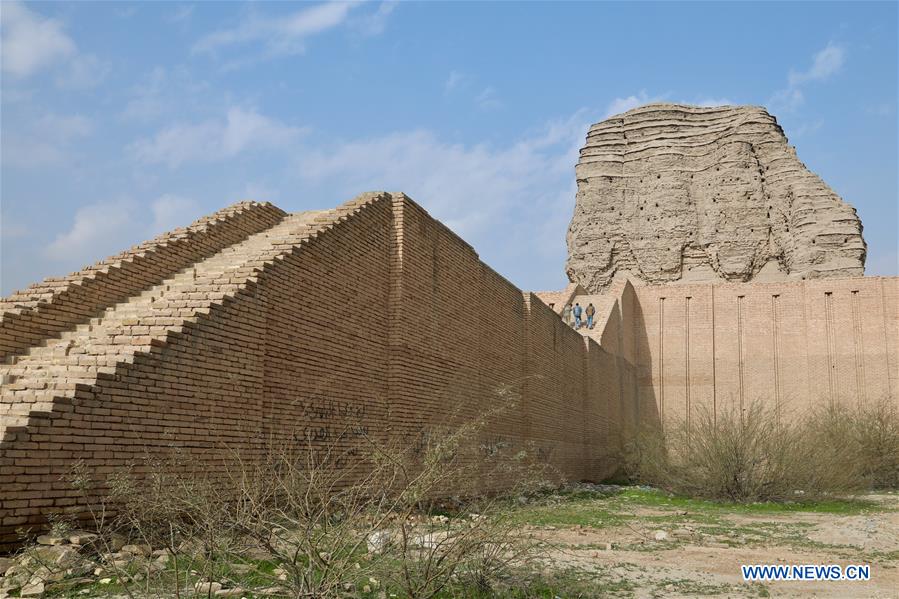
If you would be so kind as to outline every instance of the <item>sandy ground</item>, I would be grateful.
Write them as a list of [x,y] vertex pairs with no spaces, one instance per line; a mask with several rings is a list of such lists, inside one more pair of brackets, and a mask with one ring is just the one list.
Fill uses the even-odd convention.
[[[851,516],[822,513],[803,513],[784,515],[726,515],[716,524],[701,523],[689,513],[637,508],[632,513],[638,516],[631,525],[597,529],[584,527],[568,528],[541,527],[536,529],[538,535],[553,546],[554,567],[575,568],[585,576],[608,582],[609,595],[644,597],[766,597],[899,598],[899,510]],[[742,581],[741,564],[871,564],[871,580],[866,582],[805,581],[750,583]],[[876,496],[886,507],[899,508],[899,496]],[[671,516],[664,525],[654,522],[641,523],[640,516]]]

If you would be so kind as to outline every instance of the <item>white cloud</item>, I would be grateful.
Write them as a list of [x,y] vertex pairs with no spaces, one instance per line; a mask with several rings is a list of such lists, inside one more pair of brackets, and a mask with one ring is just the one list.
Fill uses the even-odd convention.
[[182,65],[169,68],[156,66],[137,84],[128,91],[130,98],[121,114],[123,118],[141,121],[150,121],[177,112],[182,114],[201,105],[204,111],[208,113],[211,100],[208,95],[201,95],[209,89],[208,83],[196,77]]
[[790,72],[788,79],[790,87],[796,87],[810,81],[822,81],[826,80],[836,73],[840,71],[845,62],[845,56],[846,52],[844,47],[836,45],[831,42],[823,49],[814,55],[812,66],[807,71],[801,72]]
[[646,104],[663,101],[664,96],[654,96],[650,97],[645,91],[640,91],[638,94],[625,97],[619,97],[614,99],[608,106],[603,119],[608,118]]
[[33,168],[42,166],[64,164],[72,155],[72,148],[75,141],[89,136],[93,130],[93,124],[91,120],[81,115],[60,115],[49,113],[28,124],[24,130],[15,130],[10,124],[4,133],[3,154],[3,164],[18,168]]
[[867,114],[884,117],[892,116],[896,110],[896,105],[888,101],[875,103],[867,103],[864,105],[864,109]]
[[80,208],[76,213],[71,229],[58,235],[44,250],[48,258],[73,264],[94,261],[100,256],[112,253],[121,248],[122,240],[130,238],[129,233],[133,225],[132,214],[136,205],[131,201],[97,203]]
[[363,36],[376,36],[381,34],[385,31],[389,17],[399,4],[399,0],[386,0],[381,2],[376,10],[370,14],[364,15],[354,20],[353,25]]
[[48,114],[38,120],[38,127],[40,132],[44,135],[49,135],[55,132],[61,139],[68,140],[85,136],[91,133],[93,126],[91,121],[82,115],[63,116],[52,114]]
[[66,60],[75,55],[77,51],[75,44],[63,31],[63,25],[60,21],[42,16],[30,10],[23,3],[16,1],[3,2],[0,20],[0,29],[2,29],[2,70],[18,77],[26,77],[57,62]]
[[[570,192],[574,165],[590,120],[584,112],[579,112],[567,119],[547,124],[537,132],[507,146],[469,145],[446,142],[430,131],[417,130],[346,142],[331,148],[307,153],[298,163],[299,175],[308,183],[317,183],[339,197],[350,197],[362,190],[403,190],[488,257],[487,262],[516,278],[518,284],[527,284],[527,277],[541,276],[545,273],[528,275],[528,260],[518,255],[524,247],[559,263],[553,266],[561,275],[565,252],[565,227],[570,219],[574,196]],[[527,240],[533,237],[534,227],[552,222],[555,242],[548,249],[535,247]]]
[[256,43],[261,43],[265,48],[265,57],[283,56],[303,53],[305,49],[305,41],[309,37],[341,25],[346,19],[351,9],[359,4],[355,2],[339,2],[335,1],[316,5],[284,16],[270,18],[251,13],[236,27],[215,31],[203,37],[195,43],[192,49],[193,53],[207,53],[214,54],[227,47]]
[[795,110],[805,102],[805,96],[801,89],[790,88],[790,89],[779,90],[772,95],[768,102],[768,107],[773,113],[784,112],[791,112]]
[[69,229],[59,234],[44,250],[45,257],[73,268],[94,262],[134,244],[152,238],[161,233],[188,225],[204,213],[200,204],[192,199],[174,194],[165,194],[143,205],[130,198],[93,203],[79,208]]
[[136,4],[123,4],[117,7],[115,11],[116,16],[123,19],[129,19],[137,13],[138,7]]
[[445,93],[450,93],[462,85],[467,80],[467,76],[456,70],[451,71],[444,84],[444,89]]
[[255,111],[232,107],[223,120],[212,120],[191,124],[177,124],[164,129],[151,138],[138,140],[128,147],[137,159],[149,164],[162,163],[174,168],[190,162],[213,162],[233,157],[243,152],[283,147],[291,143],[301,134],[302,130],[264,116]]
[[157,66],[148,75],[145,82],[136,85],[131,91],[132,98],[128,101],[121,115],[127,118],[140,119],[146,119],[161,115],[170,103],[165,101],[164,95],[172,86],[166,84],[168,80],[168,73],[165,67]]
[[824,124],[824,122],[820,120],[811,122],[803,123],[791,128],[787,131],[789,139],[794,140],[803,138],[813,134],[822,128]]
[[768,102],[768,107],[774,112],[792,112],[801,106],[805,100],[803,88],[808,82],[824,82],[840,71],[845,63],[846,51],[844,47],[831,42],[813,56],[812,66],[806,71],[798,72],[791,70],[788,75],[788,85],[785,89],[779,90],[772,95]]
[[195,5],[192,4],[188,5],[180,5],[166,18],[169,22],[182,24],[190,21],[193,15],[195,9]]
[[153,217],[152,224],[148,234],[154,236],[170,230],[187,225],[203,215],[203,210],[199,203],[192,199],[172,194],[164,194],[152,202],[150,206]]
[[623,113],[635,108],[654,103],[667,102],[674,102],[687,105],[703,107],[712,107],[732,105],[736,103],[725,97],[712,97],[700,96],[692,100],[679,100],[675,101],[670,99],[670,93],[650,95],[643,89],[639,93],[624,97],[618,97],[612,100],[607,107],[603,119]]
[[684,102],[691,104],[702,107],[714,107],[723,106],[734,105],[734,102],[727,98],[702,98],[693,102]]
[[496,90],[493,86],[488,85],[480,89],[475,95],[472,88],[477,89],[474,84],[478,82],[475,77],[458,70],[452,70],[449,74],[444,82],[444,95],[449,96],[454,95],[458,97],[462,97],[473,102],[475,106],[482,110],[488,110],[500,108],[504,105],[499,98]]
[[490,86],[488,86],[479,93],[475,98],[475,102],[479,108],[486,110],[495,109],[502,106],[502,102],[497,98],[497,94],[494,88]]
[[103,80],[109,72],[110,66],[108,62],[101,60],[93,54],[82,54],[71,59],[65,69],[60,72],[56,79],[57,86],[66,89],[82,90],[93,88]]

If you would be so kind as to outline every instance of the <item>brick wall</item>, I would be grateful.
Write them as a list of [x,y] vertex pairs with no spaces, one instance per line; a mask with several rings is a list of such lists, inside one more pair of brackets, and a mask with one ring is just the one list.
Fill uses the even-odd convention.
[[701,405],[718,411],[760,400],[778,406],[786,414],[800,412],[826,401],[853,404],[889,399],[896,402],[899,367],[897,340],[899,336],[899,278],[866,277],[773,283],[725,284],[687,284],[635,287],[641,313],[638,319],[638,357],[641,401],[653,402],[666,420],[693,417]]
[[[0,547],[16,542],[18,527],[41,528],[52,513],[84,514],[82,500],[64,479],[76,462],[84,463],[103,493],[106,476],[131,464],[178,448],[190,459],[222,469],[227,450],[259,451],[260,440],[301,440],[353,450],[360,435],[421,443],[431,427],[454,424],[500,408],[479,439],[480,448],[525,449],[551,463],[564,478],[599,480],[615,471],[617,449],[637,423],[693,417],[702,405],[717,411],[761,398],[788,412],[823,401],[862,402],[897,396],[899,328],[899,278],[864,278],[783,283],[640,286],[617,282],[604,297],[592,298],[598,309],[597,328],[584,336],[568,327],[534,293],[523,293],[479,260],[475,250],[403,194],[370,193],[330,211],[289,215],[270,205],[239,205],[62,280],[48,281],[2,301],[4,350],[16,358],[0,368]],[[497,490],[513,481],[482,474],[479,484]],[[507,397],[516,404],[501,410]]]
[[49,336],[65,330],[91,316],[110,304],[121,301],[162,280],[167,276],[278,222],[286,213],[269,203],[242,202],[200,219],[188,227],[169,232],[101,262],[65,277],[47,279],[0,300],[0,361],[20,352]]
[[[420,439],[431,426],[448,424],[481,414],[502,402],[498,389],[510,387],[517,397],[516,408],[501,411],[484,432],[483,446],[527,447],[552,463],[565,478],[597,480],[612,472],[619,420],[634,411],[636,376],[629,360],[575,333],[532,294],[524,294],[481,262],[472,248],[402,194],[366,194],[330,212],[275,217],[269,225],[234,238],[242,241],[166,282],[137,297],[138,292],[173,273],[174,265],[130,282],[117,293],[133,294],[126,302],[109,307],[119,295],[103,295],[83,310],[75,310],[65,326],[78,327],[40,352],[23,354],[18,364],[4,367],[10,374],[0,393],[0,545],[15,543],[18,527],[40,528],[53,513],[84,514],[81,497],[63,480],[77,460],[95,477],[101,494],[108,474],[177,446],[187,458],[221,469],[225,450],[257,450],[260,439],[304,439],[323,447],[334,442],[351,450],[355,437]],[[615,316],[625,339],[634,328],[626,326],[634,305],[629,295]],[[512,481],[484,478],[482,487],[497,488]],[[64,326],[54,324],[39,333],[50,340]],[[85,325],[99,308],[110,307],[101,320]]]

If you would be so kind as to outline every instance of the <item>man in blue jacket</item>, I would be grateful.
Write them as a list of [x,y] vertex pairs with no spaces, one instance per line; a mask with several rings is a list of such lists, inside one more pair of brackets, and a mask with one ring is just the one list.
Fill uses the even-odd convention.
[[575,328],[576,330],[581,327],[581,323],[582,309],[578,303],[576,303],[573,311],[575,319]]

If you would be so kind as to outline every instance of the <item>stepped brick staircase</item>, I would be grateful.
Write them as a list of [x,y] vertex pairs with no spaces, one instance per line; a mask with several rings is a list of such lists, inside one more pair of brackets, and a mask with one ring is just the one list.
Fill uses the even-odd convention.
[[[371,191],[330,210],[288,213],[268,203],[241,202],[65,277],[47,279],[0,300],[0,554],[22,540],[20,529],[39,530],[46,527],[49,512],[84,513],[84,500],[68,487],[62,473],[84,454],[99,471],[122,465],[116,443],[127,440],[120,453],[126,455],[132,439],[140,440],[141,430],[131,429],[129,413],[143,409],[143,391],[155,398],[154,357],[184,345],[226,311],[263,299],[267,277],[277,277],[282,265],[317,242],[342,238],[338,230],[375,205],[377,214],[386,213],[384,208],[403,196]],[[127,389],[131,410],[111,399],[120,389]],[[145,368],[146,380],[128,379],[134,368]],[[91,429],[98,422],[108,424],[109,428]],[[177,389],[180,382],[162,382]]]
[[[315,230],[332,221],[336,210],[302,212],[282,216],[278,222],[181,269],[171,276],[97,312],[94,316],[72,323],[68,329],[48,336],[24,350],[6,356],[6,363],[0,366],[0,441],[8,434],[26,430],[30,419],[48,415],[55,404],[72,396],[78,385],[92,385],[100,376],[114,374],[117,364],[131,362],[136,354],[164,341],[167,335],[179,332],[184,324],[209,311],[210,305],[232,295],[252,281],[263,265],[310,236]],[[18,303],[17,310],[34,309],[39,303]]]

